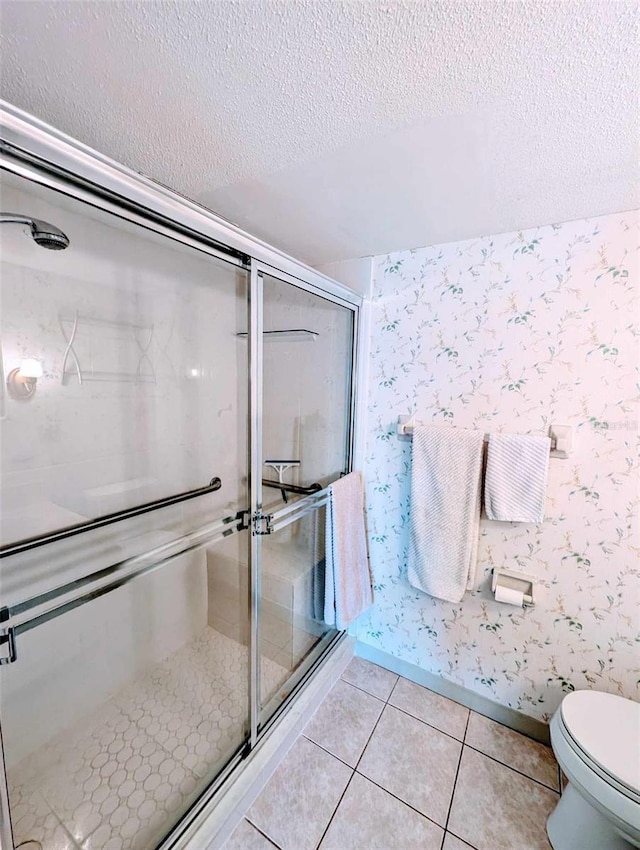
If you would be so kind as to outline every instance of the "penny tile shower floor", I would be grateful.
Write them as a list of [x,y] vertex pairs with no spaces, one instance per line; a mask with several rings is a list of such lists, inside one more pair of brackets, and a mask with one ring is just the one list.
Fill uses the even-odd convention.
[[551,749],[377,666],[356,657],[333,688],[225,845],[224,850],[453,850],[550,850],[544,823],[559,799],[559,770]]
[[[247,711],[247,648],[208,627],[200,636],[117,694],[79,726],[59,735],[8,771],[8,777],[15,843],[38,841],[44,850],[148,850],[156,845],[189,802],[204,776],[213,770],[240,744],[242,723]],[[266,687],[273,691],[287,675],[285,668],[264,657],[262,673]],[[38,844],[28,843],[29,850],[35,850]]]

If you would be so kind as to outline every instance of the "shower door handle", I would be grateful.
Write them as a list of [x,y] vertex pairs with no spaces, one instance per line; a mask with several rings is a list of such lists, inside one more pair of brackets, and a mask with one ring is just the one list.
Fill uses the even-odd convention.
[[117,522],[189,500],[221,489],[223,483],[219,477],[213,477],[207,486],[162,498],[133,507],[109,514],[55,531],[9,544],[0,547],[0,558],[4,558],[54,542],[58,541]]

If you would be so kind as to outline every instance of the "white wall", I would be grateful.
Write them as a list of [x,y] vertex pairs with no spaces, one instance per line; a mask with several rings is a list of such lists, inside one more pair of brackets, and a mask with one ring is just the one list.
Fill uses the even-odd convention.
[[357,259],[328,263],[316,266],[318,271],[349,287],[366,299],[371,298],[373,266],[373,257],[366,257]]

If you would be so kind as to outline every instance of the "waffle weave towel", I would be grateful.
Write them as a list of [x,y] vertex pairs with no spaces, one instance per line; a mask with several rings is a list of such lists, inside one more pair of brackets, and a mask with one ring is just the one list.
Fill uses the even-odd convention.
[[408,571],[409,582],[415,587],[434,597],[456,603],[462,600],[465,590],[474,584],[478,548],[483,437],[483,432],[451,428],[447,429],[415,426],[413,432],[410,529]]
[[504,521],[538,523],[544,520],[544,508],[551,443],[549,437],[495,434],[489,437],[485,483],[485,509],[488,519]]

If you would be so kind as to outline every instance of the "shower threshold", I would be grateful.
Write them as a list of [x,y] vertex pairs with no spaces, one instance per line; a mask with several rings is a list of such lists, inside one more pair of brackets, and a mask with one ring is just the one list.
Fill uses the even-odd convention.
[[[156,846],[245,741],[244,720],[247,714],[248,647],[207,626],[199,636],[124,688],[75,727],[60,733],[7,771],[15,845],[30,841],[40,842],[43,850],[147,850]],[[288,677],[288,669],[263,656],[262,675],[265,686],[273,692]]]

